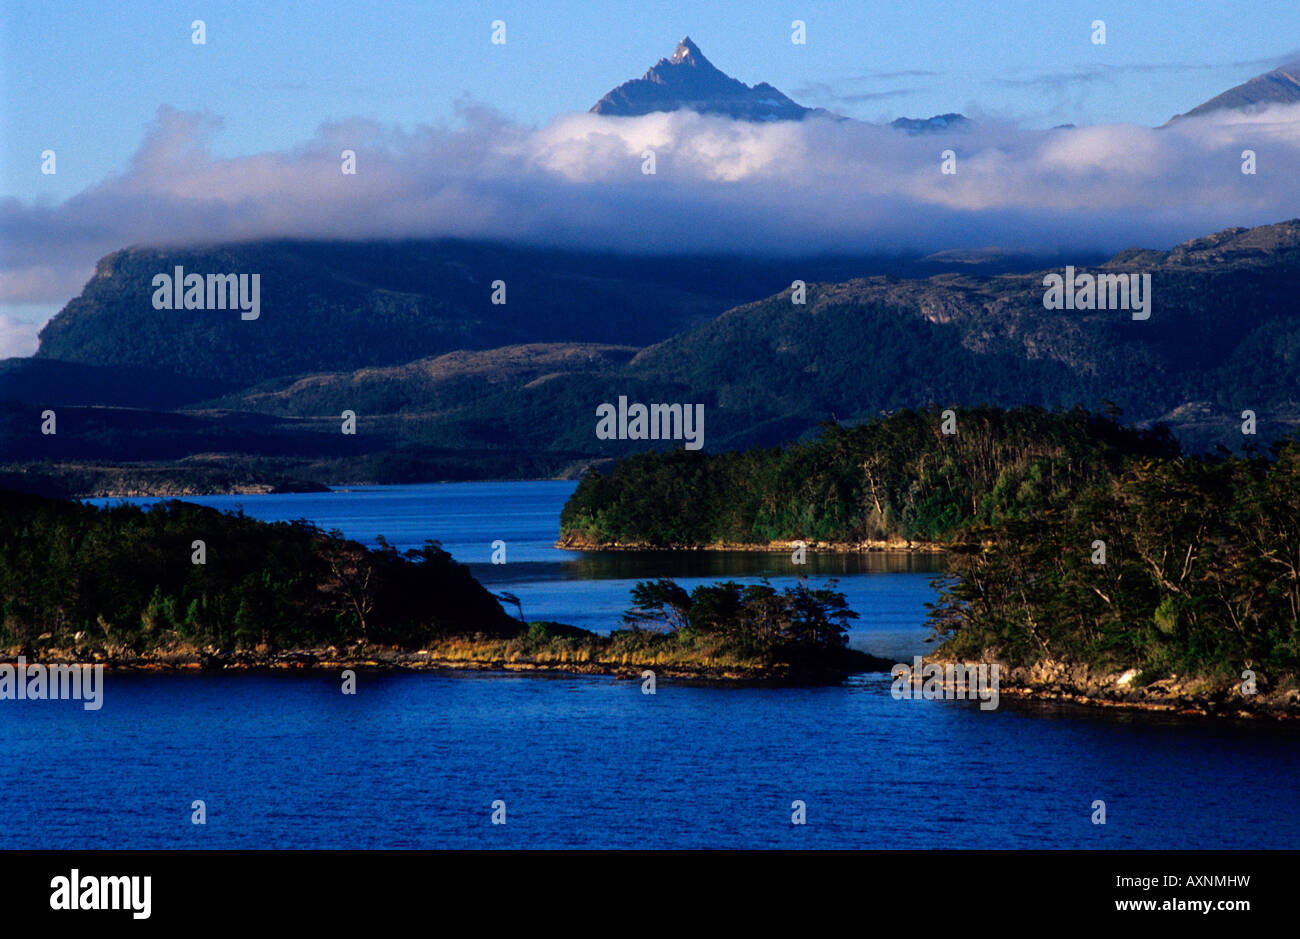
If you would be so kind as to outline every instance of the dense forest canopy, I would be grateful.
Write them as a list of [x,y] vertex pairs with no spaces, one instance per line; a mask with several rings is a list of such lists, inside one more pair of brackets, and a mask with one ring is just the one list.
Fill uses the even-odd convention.
[[1009,410],[982,406],[956,410],[953,434],[943,433],[944,415],[939,409],[899,412],[850,427],[828,423],[815,441],[789,446],[713,455],[682,450],[638,455],[619,461],[609,475],[590,471],[562,511],[561,536],[576,543],[634,543],[660,547],[718,543],[761,544],[776,540],[812,540],[845,543],[885,540],[939,541],[969,524],[1027,515],[1067,504],[1086,484],[1116,475],[1126,458],[1172,458],[1179,447],[1163,429],[1145,431],[1121,427],[1114,419],[1077,409],[1058,413],[1031,406]]
[[386,544],[374,550],[303,521],[269,523],[177,501],[158,503],[148,508],[122,504],[103,508],[0,490],[0,644],[31,648],[54,647],[148,650],[179,642],[195,646],[292,648],[360,640],[414,647],[440,635],[474,633],[505,635],[521,628],[467,570],[434,543],[401,554]]
[[1257,671],[1261,689],[1285,677],[1300,675],[1300,439],[1278,443],[1273,458],[1138,460],[1116,478],[1099,481],[1064,508],[967,528],[950,548],[950,577],[932,616],[932,626],[955,655],[979,656],[990,650],[1015,663],[1047,658],[1143,669],[1143,679],[1174,673],[1239,678],[1243,670]]

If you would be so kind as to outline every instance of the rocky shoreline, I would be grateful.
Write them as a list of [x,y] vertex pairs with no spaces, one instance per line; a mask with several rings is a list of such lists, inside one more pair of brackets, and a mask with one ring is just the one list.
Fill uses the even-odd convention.
[[[990,656],[982,661],[1001,666],[999,694],[1028,701],[1067,703],[1092,708],[1162,713],[1169,715],[1277,720],[1300,720],[1300,688],[1293,682],[1270,688],[1263,675],[1258,678],[1258,691],[1254,694],[1242,694],[1240,683],[1195,677],[1171,675],[1141,685],[1139,669],[1101,670],[1085,665],[1045,659],[1028,666],[1009,666]],[[945,666],[957,660],[932,655],[924,661]]]
[[644,670],[653,670],[657,679],[723,683],[742,682],[769,685],[808,685],[836,683],[857,672],[888,672],[892,661],[854,650],[844,650],[844,655],[823,664],[780,664],[764,668],[733,664],[694,664],[531,657],[524,655],[451,656],[428,650],[409,651],[381,648],[348,651],[331,648],[278,651],[165,652],[115,655],[54,653],[43,655],[9,650],[0,656],[0,663],[13,663],[23,653],[29,665],[83,664],[100,665],[111,674],[208,674],[224,672],[268,672],[337,673],[347,668],[358,672],[447,671],[513,674],[602,675],[625,680],[641,680]]
[[[376,647],[345,650],[332,647],[294,650],[163,651],[143,654],[57,651],[42,654],[12,649],[0,651],[0,663],[13,664],[21,654],[29,665],[102,665],[111,674],[326,673],[337,675],[347,668],[362,673],[431,672],[604,676],[638,682],[647,668],[659,680],[774,686],[836,684],[851,674],[891,672],[895,662],[848,648],[836,660],[813,664],[758,667],[736,664],[611,661],[518,654],[450,655],[438,650],[409,651]],[[1087,665],[1045,659],[1028,666],[1011,666],[991,656],[981,662],[1000,665],[999,695],[1030,703],[1058,703],[1088,708],[1185,716],[1287,721],[1300,719],[1300,689],[1293,682],[1270,688],[1261,676],[1257,694],[1241,694],[1240,684],[1174,675],[1138,685],[1139,670],[1096,670]],[[924,658],[924,664],[947,666],[959,660],[938,654]]]

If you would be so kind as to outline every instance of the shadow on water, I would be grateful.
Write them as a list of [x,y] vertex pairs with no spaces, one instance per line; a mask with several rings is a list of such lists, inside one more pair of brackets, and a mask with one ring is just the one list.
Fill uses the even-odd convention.
[[660,578],[694,578],[811,577],[846,576],[862,574],[911,573],[938,574],[945,569],[943,555],[900,552],[874,552],[847,554],[807,554],[805,564],[794,564],[786,552],[660,551],[612,551],[608,552],[574,552],[572,558],[560,561],[544,561],[505,565],[469,564],[474,576],[487,582],[505,582],[515,580],[638,580]]

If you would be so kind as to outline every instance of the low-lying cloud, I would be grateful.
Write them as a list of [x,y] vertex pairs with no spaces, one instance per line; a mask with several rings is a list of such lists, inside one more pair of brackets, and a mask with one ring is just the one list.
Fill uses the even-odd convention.
[[[1155,129],[1127,124],[1043,132],[983,116],[972,129],[940,135],[911,135],[886,127],[830,119],[759,124],[682,112],[626,118],[571,113],[538,128],[515,124],[484,108],[462,107],[458,125],[402,131],[363,120],[321,126],[314,138],[293,151],[219,159],[207,145],[220,121],[211,115],[162,109],[126,171],[54,207],[0,200],[0,304],[59,304],[76,295],[101,255],[130,244],[208,242],[278,237],[357,239],[431,236],[507,239],[562,246],[656,252],[721,251],[781,253],[972,249],[1115,251],[1127,247],[1164,247],[1229,226],[1261,224],[1300,216],[1300,104],[1249,115],[1226,112]],[[342,150],[356,151],[356,175],[340,173]],[[1242,174],[1242,151],[1256,151],[1257,174]],[[956,174],[941,173],[943,150],[956,151]],[[11,319],[0,326],[11,347],[21,340]],[[646,150],[654,152],[655,174],[643,174]]]

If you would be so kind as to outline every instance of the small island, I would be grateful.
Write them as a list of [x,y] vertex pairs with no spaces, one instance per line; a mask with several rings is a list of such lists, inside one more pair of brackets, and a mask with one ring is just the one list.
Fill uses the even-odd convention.
[[105,508],[0,490],[0,593],[5,599],[0,627],[0,656],[52,663],[98,663],[120,670],[191,671],[222,669],[484,669],[594,673],[638,678],[646,668],[665,678],[816,683],[842,680],[850,672],[887,671],[892,663],[846,647],[846,622],[855,616],[834,590],[727,583],[700,586],[689,594],[670,580],[638,583],[623,627],[606,636],[558,623],[524,621],[507,613],[497,598],[434,542],[402,553],[384,542],[373,549],[304,521],[270,523],[174,500],[144,508],[123,504]]

